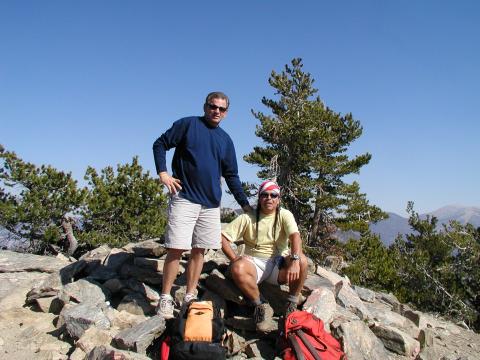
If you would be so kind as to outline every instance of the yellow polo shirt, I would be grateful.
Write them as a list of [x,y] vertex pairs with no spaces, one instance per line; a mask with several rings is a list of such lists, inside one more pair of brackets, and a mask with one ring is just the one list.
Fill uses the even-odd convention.
[[294,233],[299,232],[297,224],[292,213],[288,210],[280,208],[279,219],[277,225],[276,234],[273,234],[273,230],[275,217],[275,213],[268,215],[260,213],[260,217],[258,227],[258,239],[256,235],[256,214],[242,214],[230,223],[222,230],[222,234],[231,242],[237,241],[243,239],[245,242],[245,255],[248,255],[263,258],[268,258],[279,255],[288,255],[288,237]]

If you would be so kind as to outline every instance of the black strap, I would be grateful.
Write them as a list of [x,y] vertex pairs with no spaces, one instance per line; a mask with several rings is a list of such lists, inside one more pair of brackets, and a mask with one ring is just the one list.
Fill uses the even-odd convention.
[[[305,335],[305,332],[304,334],[303,330],[300,329],[295,332],[310,352],[312,356],[313,356],[315,360],[322,360],[316,349]],[[328,349],[327,348],[325,344],[321,343],[324,347],[324,350]]]
[[295,335],[291,333],[289,333],[288,336],[288,338],[292,346],[296,356],[297,360],[305,360],[301,347]]

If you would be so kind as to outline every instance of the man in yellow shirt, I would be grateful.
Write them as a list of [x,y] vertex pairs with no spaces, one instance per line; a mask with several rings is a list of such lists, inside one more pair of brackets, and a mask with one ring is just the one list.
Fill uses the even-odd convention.
[[[230,223],[222,232],[222,250],[230,260],[232,279],[243,293],[255,305],[254,319],[258,331],[268,331],[273,317],[273,309],[262,299],[257,285],[264,281],[274,284],[289,284],[289,294],[285,316],[297,309],[298,296],[303,286],[307,273],[307,260],[302,251],[302,243],[296,222],[292,213],[280,207],[280,188],[275,182],[268,180],[260,184],[256,213],[242,214]],[[238,256],[231,247],[230,243],[243,238],[245,245],[245,251],[243,256]]]

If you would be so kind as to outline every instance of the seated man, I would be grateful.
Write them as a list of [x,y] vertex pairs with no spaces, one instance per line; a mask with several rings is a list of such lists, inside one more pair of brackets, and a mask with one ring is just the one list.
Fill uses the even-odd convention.
[[[254,320],[258,331],[268,331],[273,315],[273,310],[260,296],[258,284],[264,281],[274,284],[289,284],[289,296],[285,316],[297,309],[298,296],[303,286],[307,273],[307,258],[303,255],[301,240],[297,225],[292,213],[280,207],[280,188],[275,182],[267,180],[260,185],[256,213],[241,214],[222,231],[222,250],[230,260],[232,279],[245,296],[255,305]],[[245,243],[245,252],[244,256],[237,256],[229,244],[243,238]],[[288,243],[290,243],[290,253],[288,253]]]

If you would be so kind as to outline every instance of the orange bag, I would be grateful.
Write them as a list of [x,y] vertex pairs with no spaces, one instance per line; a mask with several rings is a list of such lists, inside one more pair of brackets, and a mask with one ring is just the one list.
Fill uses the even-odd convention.
[[189,307],[185,326],[184,341],[201,341],[212,342],[212,333],[213,306],[211,301],[197,301],[191,303]]

